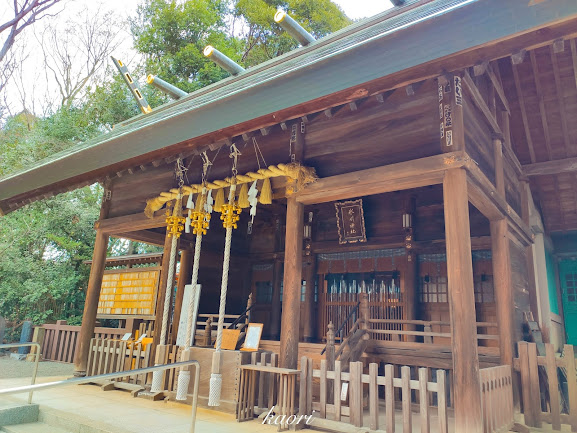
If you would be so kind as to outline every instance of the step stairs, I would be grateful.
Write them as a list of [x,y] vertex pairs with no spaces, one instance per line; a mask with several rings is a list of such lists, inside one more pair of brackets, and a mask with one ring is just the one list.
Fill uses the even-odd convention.
[[[67,412],[35,405],[25,405],[21,404],[4,408],[0,407],[0,431],[4,433],[130,433],[121,427],[109,425],[101,422],[86,419],[75,414]],[[3,413],[8,416],[1,416]]]
[[66,430],[62,428],[39,422],[29,423],[7,426],[2,427],[0,430],[7,433],[72,433],[71,430]]

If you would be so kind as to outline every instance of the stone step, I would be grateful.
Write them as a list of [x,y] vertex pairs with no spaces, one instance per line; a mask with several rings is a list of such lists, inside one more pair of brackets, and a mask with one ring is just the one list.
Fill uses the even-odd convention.
[[1,431],[8,433],[71,433],[70,430],[66,430],[62,428],[53,426],[39,422],[34,423],[28,423],[16,425],[6,426],[2,427]]
[[36,404],[29,405],[25,404],[7,401],[0,408],[0,427],[3,426],[27,423],[33,423],[38,421],[39,411],[39,406]]

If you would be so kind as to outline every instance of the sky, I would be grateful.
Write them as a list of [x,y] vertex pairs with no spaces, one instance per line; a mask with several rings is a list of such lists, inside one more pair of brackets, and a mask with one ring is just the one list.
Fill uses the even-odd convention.
[[[56,85],[44,73],[43,59],[40,50],[32,49],[36,43],[37,33],[41,31],[43,24],[42,19],[27,31],[22,33],[19,43],[23,44],[26,58],[22,64],[24,65],[22,75],[26,77],[23,83],[10,83],[6,92],[7,102],[13,114],[22,110],[23,91],[27,95],[25,96],[27,108],[34,112],[41,115],[44,107],[53,99],[57,102],[58,96]],[[128,17],[134,14],[137,6],[142,0],[63,0],[62,4],[57,6],[62,11],[52,20],[57,20],[58,26],[69,27],[72,19],[84,9],[95,10],[100,7],[103,11],[112,10],[118,15],[118,22],[125,22]],[[389,0],[331,0],[341,7],[347,16],[353,19],[358,19],[371,16],[393,7]],[[124,59],[127,64],[135,57],[135,53],[132,49],[132,40],[127,28],[121,35],[122,43],[114,53],[116,57]],[[0,0],[0,24],[10,19],[10,6],[11,0]],[[34,83],[31,88],[28,83]],[[0,43],[4,40],[1,36]]]

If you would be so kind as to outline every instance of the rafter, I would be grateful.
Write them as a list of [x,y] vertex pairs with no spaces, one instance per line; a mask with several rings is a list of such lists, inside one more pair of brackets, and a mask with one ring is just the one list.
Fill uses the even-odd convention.
[[548,155],[548,159],[551,160],[552,158],[551,143],[548,122],[546,117],[546,113],[540,78],[538,65],[536,59],[535,51],[534,50],[530,52],[530,58],[533,70],[534,79],[537,93],[537,97],[539,101],[539,108],[545,139],[545,143]]
[[516,91],[518,96],[522,117],[523,124],[524,128],[531,161],[533,163],[537,162],[536,161],[533,143],[528,123],[526,108],[523,94],[520,82],[519,75],[516,64],[512,62],[512,68]]
[[528,164],[523,166],[523,171],[526,176],[532,176],[549,175],[562,173],[569,172],[577,172],[577,156],[572,158],[568,158],[532,164]]
[[577,154],[574,148],[572,148],[568,131],[564,94],[562,86],[559,67],[557,57],[552,44],[549,49],[550,49],[550,54],[553,67],[554,77],[555,81],[557,98],[559,102],[560,114],[565,148],[567,156],[573,156]]

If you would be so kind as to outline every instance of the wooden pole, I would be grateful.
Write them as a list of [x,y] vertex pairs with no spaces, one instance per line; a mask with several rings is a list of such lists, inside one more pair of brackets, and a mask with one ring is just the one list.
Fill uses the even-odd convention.
[[481,433],[483,429],[480,395],[479,363],[477,349],[477,340],[475,306],[470,231],[469,209],[467,187],[467,177],[465,169],[447,169],[443,184],[448,286],[450,317],[452,336],[452,351],[454,378],[455,432]]
[[161,268],[161,273],[159,285],[156,296],[156,308],[154,328],[153,339],[153,347],[159,346],[160,342],[163,313],[164,300],[166,295],[167,283],[167,279],[169,271],[170,256],[172,241],[172,237],[166,236],[163,250],[163,254]]
[[[531,308],[533,315],[535,321],[542,324],[540,315],[536,290],[535,275],[533,255],[533,246],[531,244],[525,248],[525,252],[527,267],[527,279],[529,294]],[[521,193],[522,219],[530,228],[530,195],[531,195],[529,183],[526,179],[521,179]]]
[[283,264],[280,260],[275,260],[273,270],[273,288],[271,304],[270,329],[270,338],[277,340],[279,339],[280,335],[281,307],[281,299],[280,294],[283,275]]
[[81,328],[78,339],[78,344],[74,362],[74,376],[85,376],[86,372],[89,353],[90,342],[94,334],[98,306],[104,270],[105,268],[108,243],[109,239],[108,235],[97,229],[91,268],[86,296],[82,321]]
[[495,184],[496,188],[499,193],[504,199],[506,198],[505,191],[505,183],[503,161],[502,139],[496,136],[493,140],[494,153],[495,165],[494,172],[495,170]]
[[315,261],[312,257],[308,257],[308,263],[304,264],[304,279],[306,282],[306,287],[304,307],[304,319],[303,342],[313,342],[316,334],[315,331],[315,293],[316,271]]
[[280,367],[296,369],[298,358],[299,326],[300,318],[300,303],[302,280],[302,257],[304,208],[302,204],[297,202],[295,197],[287,197],[287,204],[285,248],[284,279],[283,304],[281,322],[280,355]]
[[514,346],[514,326],[513,322],[514,312],[512,287],[511,272],[511,261],[509,247],[508,228],[508,224],[506,219],[490,221],[492,249],[492,260],[494,289],[496,300],[496,311],[499,333],[500,355],[501,364],[512,365]]
[[[417,319],[417,307],[418,303],[417,294],[417,257],[411,250],[407,250],[406,257],[405,273],[403,278],[404,286],[404,304],[406,309],[404,318],[407,320],[413,320]],[[417,326],[408,324],[407,329],[411,331],[415,331]],[[415,336],[407,336],[407,341],[415,341]]]
[[180,268],[175,301],[173,317],[173,323],[171,336],[173,344],[175,343],[177,338],[180,318],[181,314],[185,285],[189,284],[191,278],[193,257],[193,253],[191,249],[186,249],[181,252],[180,263]]

